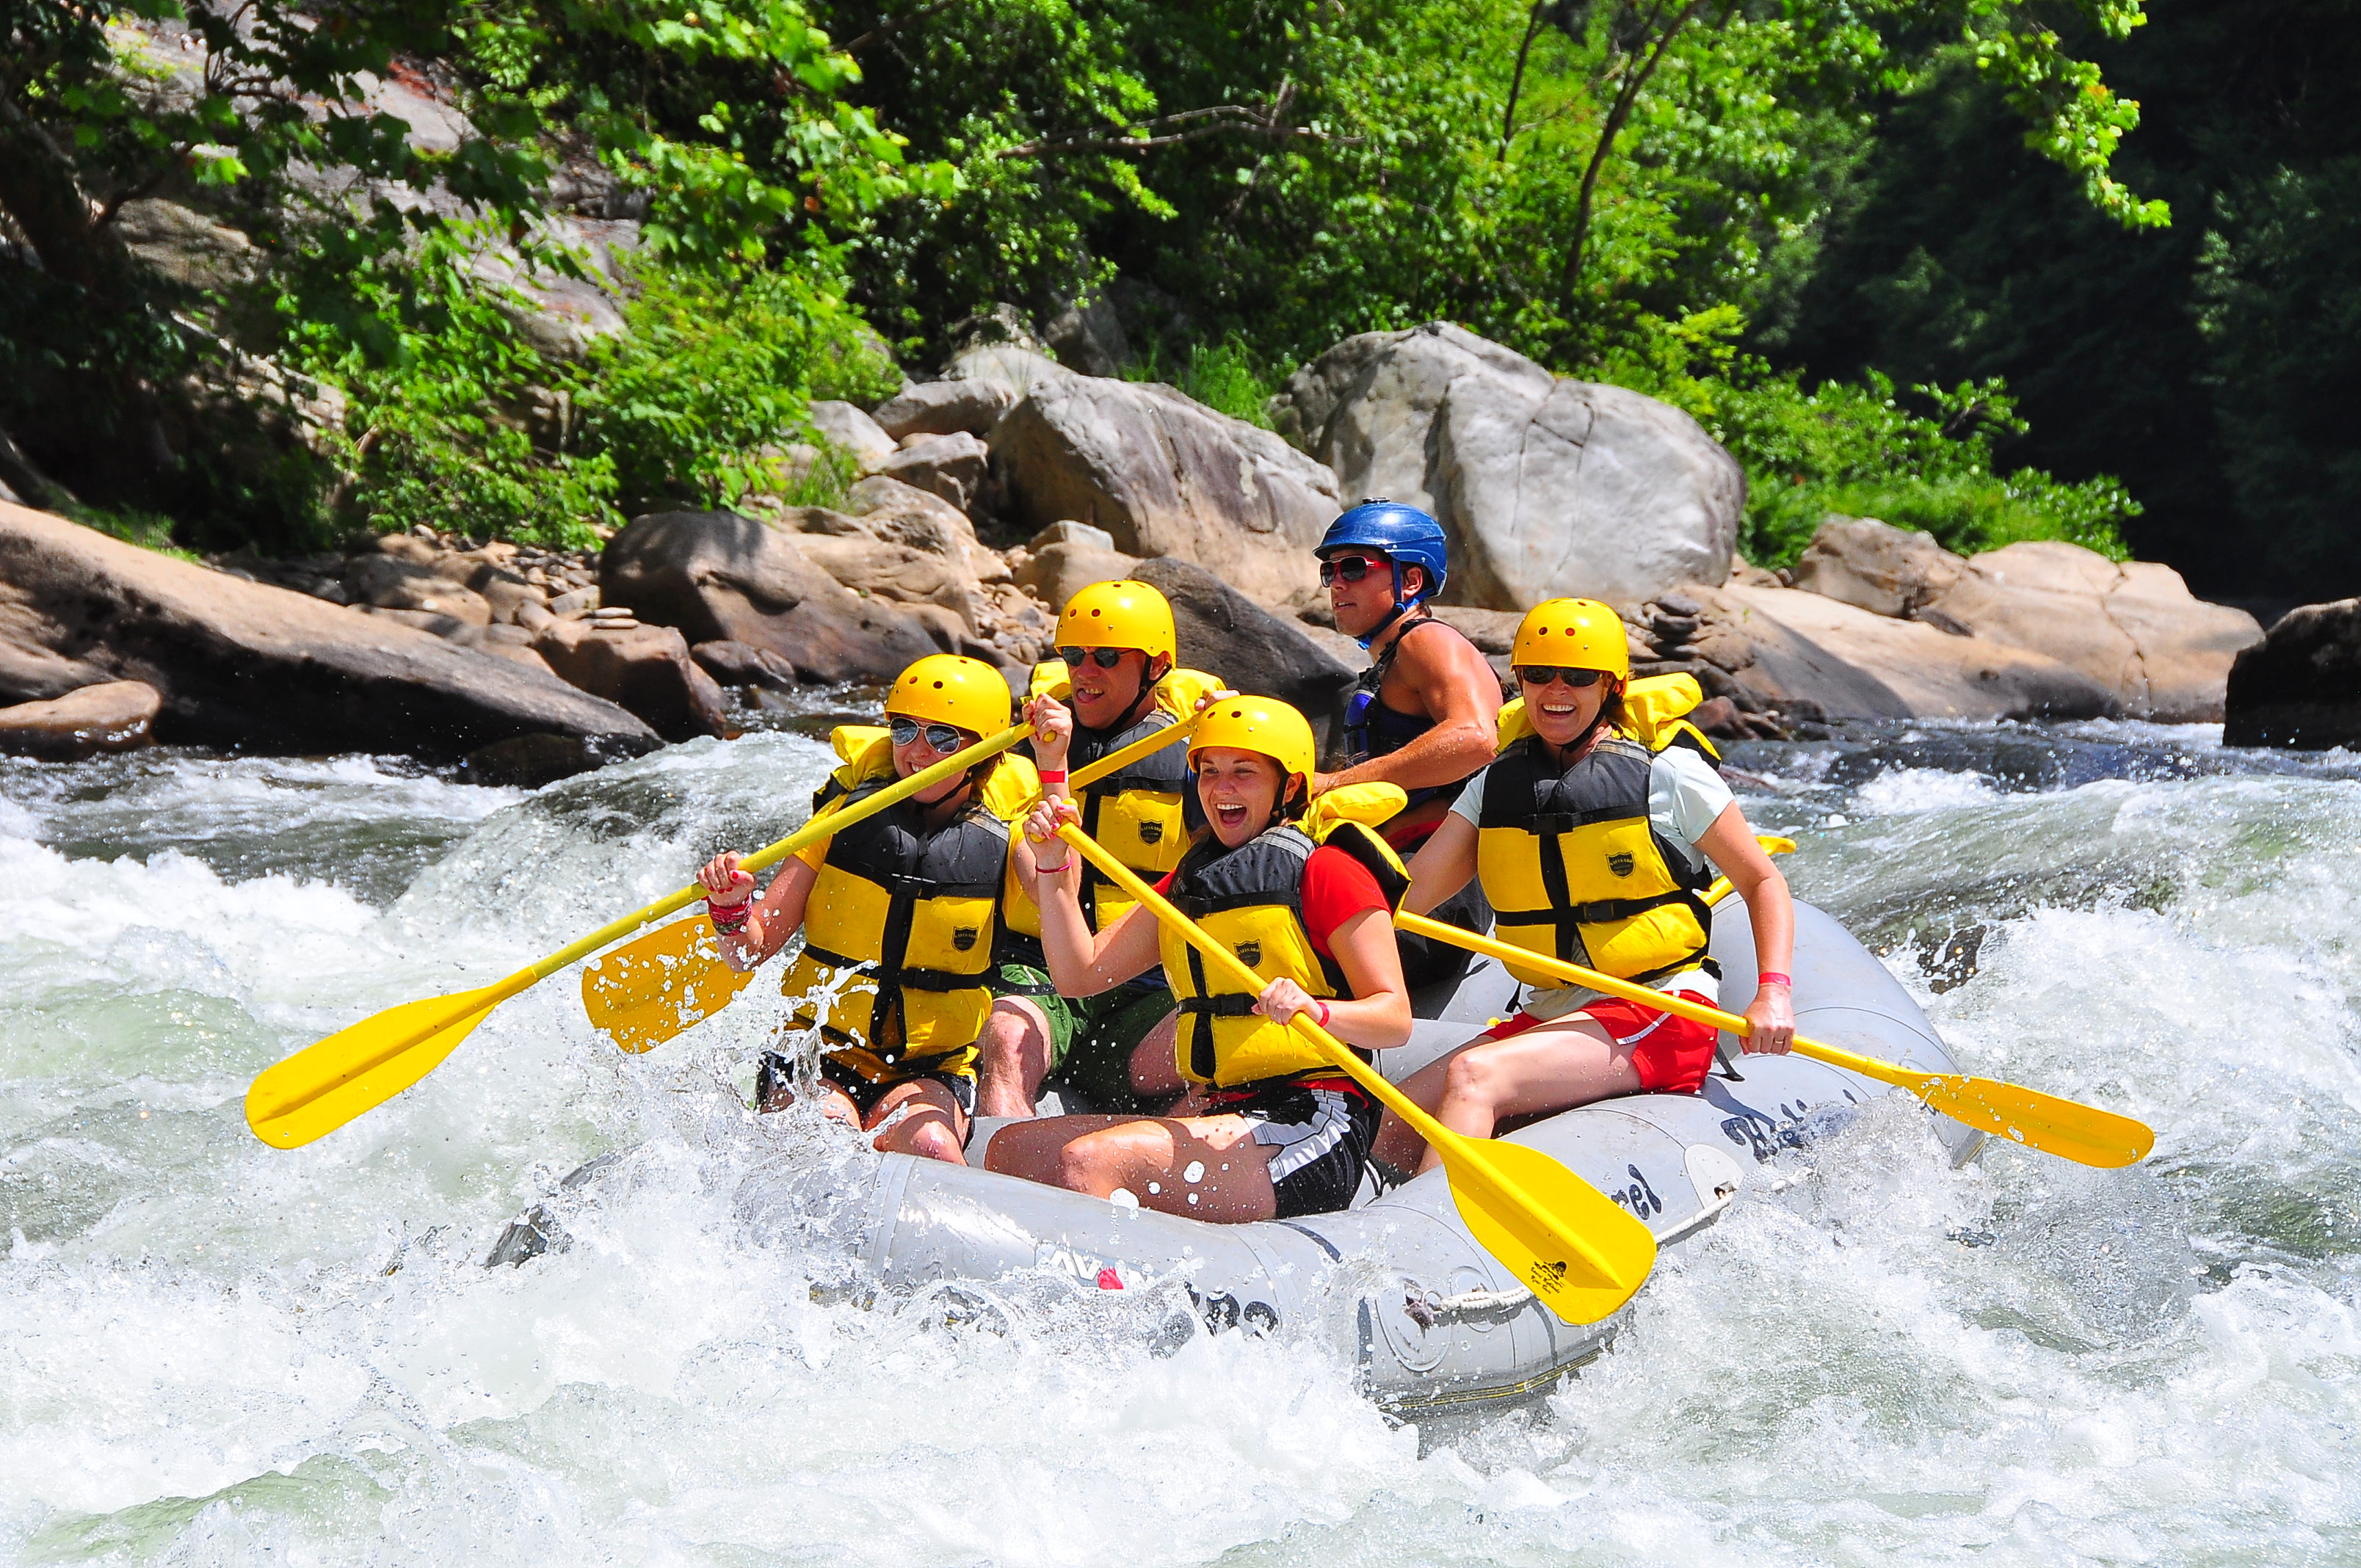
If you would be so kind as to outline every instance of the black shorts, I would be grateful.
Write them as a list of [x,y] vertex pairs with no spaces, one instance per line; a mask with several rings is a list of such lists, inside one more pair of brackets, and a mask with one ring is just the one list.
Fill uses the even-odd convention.
[[[939,1082],[950,1091],[963,1114],[972,1119],[975,1113],[977,1100],[977,1080],[972,1074],[943,1072],[913,1072],[883,1081],[872,1081],[829,1055],[822,1055],[819,1069],[821,1078],[851,1099],[864,1124],[884,1095],[903,1083],[924,1079]],[[756,1086],[756,1102],[759,1107],[768,1102],[775,1087],[783,1087],[792,1080],[793,1065],[781,1052],[765,1052],[759,1066]]]
[[1251,1134],[1256,1143],[1271,1149],[1268,1169],[1277,1201],[1276,1217],[1282,1219],[1341,1211],[1348,1206],[1358,1189],[1383,1111],[1378,1102],[1350,1080],[1340,1078],[1247,1086],[1233,1091],[1214,1091],[1209,1097],[1208,1114],[1240,1114],[1257,1124]]

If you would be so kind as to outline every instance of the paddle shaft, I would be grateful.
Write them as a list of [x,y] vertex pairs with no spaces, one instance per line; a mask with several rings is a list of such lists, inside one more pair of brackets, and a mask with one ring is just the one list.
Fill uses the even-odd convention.
[[[693,883],[676,893],[606,925],[488,988],[455,996],[452,1008],[431,1014],[423,1025],[389,1040],[373,1056],[353,1065],[346,1078],[360,1076],[468,1016],[492,1009],[545,978],[704,896],[703,885]],[[902,780],[840,813],[816,819],[741,861],[741,868],[763,869],[867,815],[883,810],[1019,742],[1031,729],[1022,722],[985,739]]]
[[[1518,1196],[1518,1188],[1484,1156],[1480,1142],[1449,1130],[1312,1019],[1309,1012],[1298,1010],[1290,1024],[1325,1056],[1417,1132],[1440,1155],[1473,1165],[1507,1195]],[[1071,823],[1060,827],[1058,835],[1160,921],[1180,934],[1246,992],[1258,995],[1268,982],[1121,862]],[[1581,1236],[1567,1232],[1564,1239],[1599,1274],[1611,1277],[1617,1271],[1612,1262]]]
[[[1745,1018],[1664,992],[1646,987],[1403,911],[1394,916],[1399,929],[1556,975],[1568,981],[1714,1026],[1742,1039],[1752,1035],[1752,1026]],[[1795,1052],[1895,1086],[1916,1090],[1942,1079],[1942,1074],[1910,1069],[1797,1036],[1792,1043]]]

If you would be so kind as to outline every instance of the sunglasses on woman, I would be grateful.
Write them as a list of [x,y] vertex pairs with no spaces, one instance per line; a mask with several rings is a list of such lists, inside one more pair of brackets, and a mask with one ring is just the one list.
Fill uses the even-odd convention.
[[1111,670],[1120,663],[1126,650],[1113,648],[1084,649],[1080,647],[1060,647],[1054,651],[1057,657],[1071,669],[1079,668],[1086,658],[1100,668]]
[[1385,558],[1355,555],[1322,560],[1319,570],[1319,581],[1323,587],[1331,586],[1340,578],[1348,584],[1362,582],[1373,569],[1387,566],[1389,563]]
[[[957,752],[968,743],[964,733],[954,726],[943,723],[933,723],[923,726],[923,733],[929,746],[938,753],[948,755]],[[922,732],[922,727],[917,721],[905,717],[893,717],[889,722],[891,740],[895,746],[907,746],[917,740]]]
[[1520,665],[1515,667],[1514,674],[1521,682],[1536,686],[1546,686],[1554,682],[1561,680],[1571,688],[1586,688],[1597,684],[1604,677],[1604,671],[1571,667]]

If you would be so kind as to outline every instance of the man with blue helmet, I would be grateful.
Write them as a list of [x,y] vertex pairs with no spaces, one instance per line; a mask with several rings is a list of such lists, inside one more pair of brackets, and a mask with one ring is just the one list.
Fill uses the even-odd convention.
[[[1444,587],[1448,569],[1445,532],[1433,516],[1415,507],[1378,497],[1365,500],[1336,518],[1316,550],[1337,626],[1372,653],[1372,664],[1362,672],[1346,712],[1345,769],[1317,779],[1314,791],[1372,781],[1392,783],[1408,792],[1410,804],[1380,831],[1407,858],[1443,823],[1463,784],[1494,759],[1502,687],[1481,652],[1459,632],[1433,618],[1428,604]],[[1456,977],[1467,965],[1465,950],[1405,936],[1400,939],[1406,978],[1413,989]],[[1466,894],[1434,911],[1434,917],[1477,931],[1488,929],[1490,915],[1473,882]]]

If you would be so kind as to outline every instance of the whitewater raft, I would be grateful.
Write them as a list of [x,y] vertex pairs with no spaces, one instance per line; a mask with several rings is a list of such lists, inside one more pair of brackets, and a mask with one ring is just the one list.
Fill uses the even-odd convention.
[[[896,1293],[963,1281],[985,1286],[1050,1270],[1104,1288],[1140,1288],[1177,1278],[1214,1329],[1323,1331],[1343,1339],[1374,1399],[1411,1420],[1529,1398],[1602,1349],[1621,1316],[1579,1329],[1561,1322],[1470,1238],[1439,1170],[1382,1191],[1372,1176],[1348,1212],[1294,1220],[1224,1226],[1145,1211],[938,1161],[887,1156],[851,1230],[875,1284]],[[1697,1095],[1637,1095],[1566,1111],[1509,1135],[1565,1163],[1650,1226],[1662,1248],[1675,1248],[1712,1223],[1774,1154],[1839,1123],[1854,1108],[1898,1090],[1801,1057],[1742,1057],[1731,1046]],[[1799,1033],[1859,1053],[1934,1070],[1957,1070],[1942,1042],[1902,985],[1832,917],[1799,902],[1792,972]],[[1455,985],[1420,994],[1412,1041],[1380,1056],[1379,1069],[1396,1081],[1512,1010],[1515,982],[1488,960]],[[1749,925],[1743,917],[1717,920],[1713,947],[1730,999],[1751,998],[1756,971]],[[1984,1135],[1927,1112],[1955,1164],[1974,1157]],[[968,1147],[974,1159],[1003,1122],[979,1119]]]

